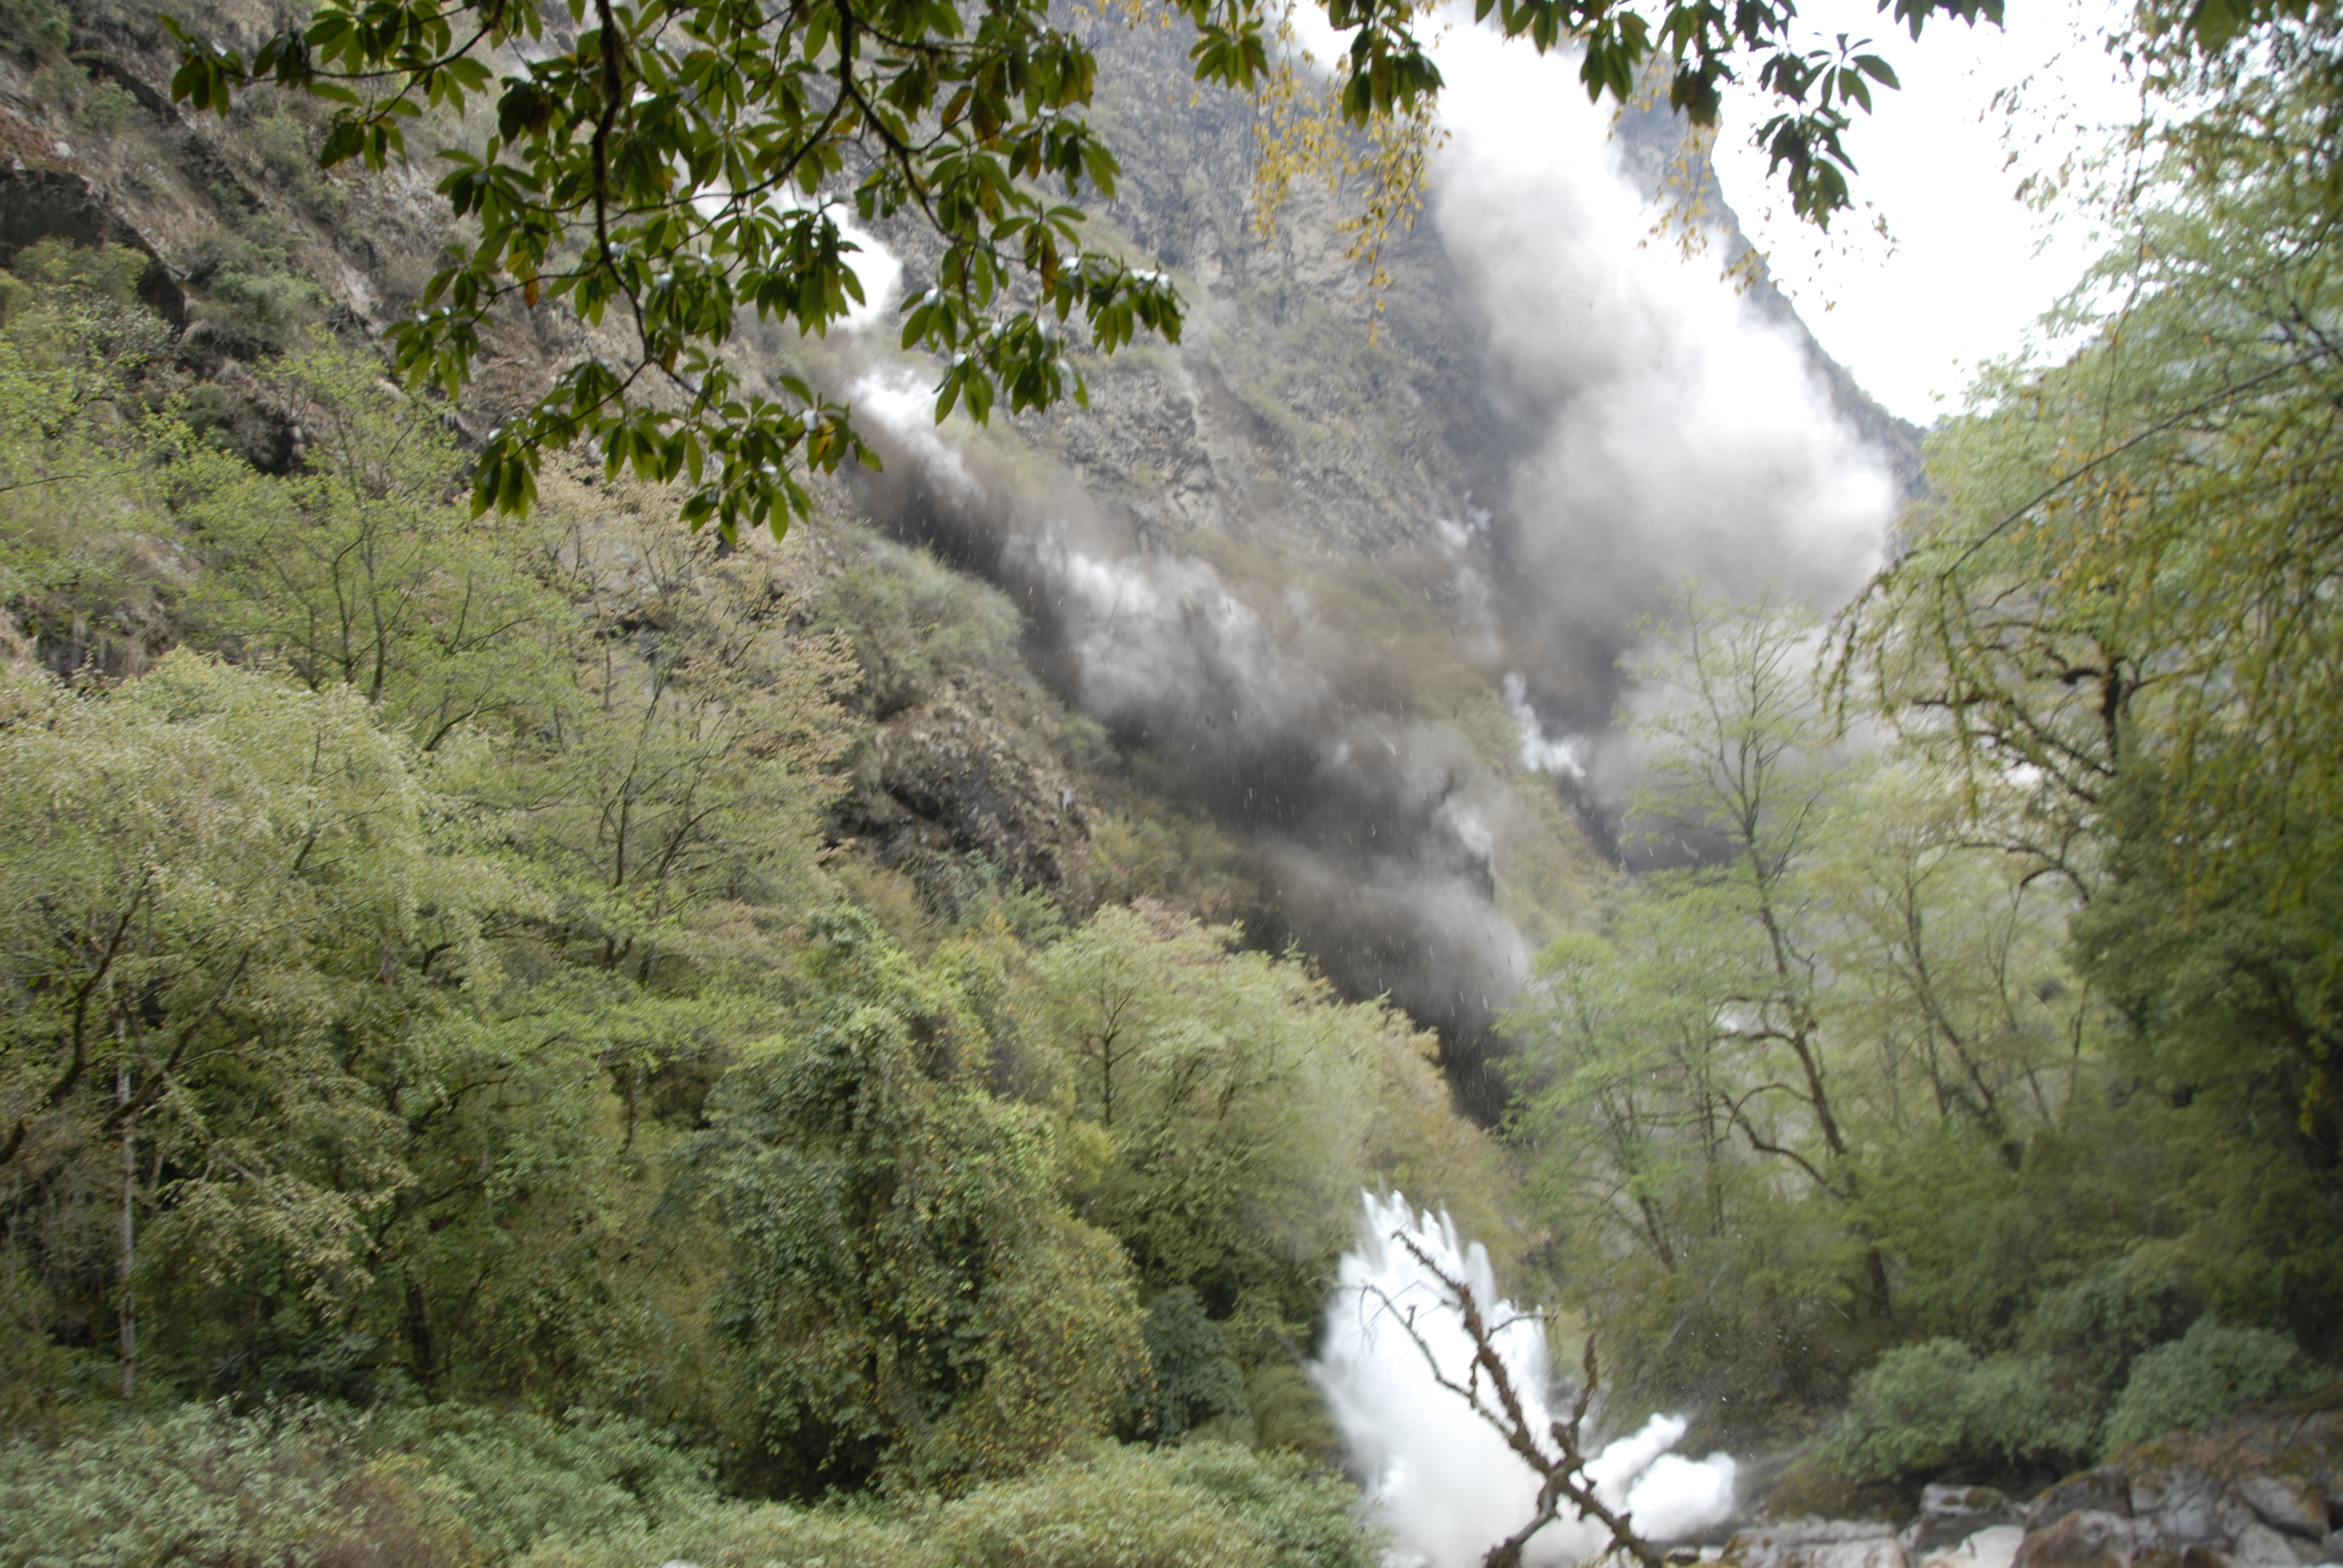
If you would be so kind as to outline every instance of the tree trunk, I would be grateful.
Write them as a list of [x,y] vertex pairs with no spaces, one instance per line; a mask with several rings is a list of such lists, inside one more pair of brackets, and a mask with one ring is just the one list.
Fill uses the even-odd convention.
[[122,1189],[120,1216],[120,1323],[121,1398],[127,1402],[135,1397],[136,1371],[136,1308],[133,1273],[135,1266],[135,1231],[136,1156],[135,1119],[126,1112],[131,1100],[130,1072],[126,1062],[117,1067],[116,1080],[117,1105],[125,1110],[122,1129]]

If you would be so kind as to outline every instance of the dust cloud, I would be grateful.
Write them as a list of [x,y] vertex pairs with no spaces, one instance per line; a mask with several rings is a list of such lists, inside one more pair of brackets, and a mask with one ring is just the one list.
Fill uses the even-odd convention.
[[[1455,633],[1488,668],[1492,693],[1518,725],[1520,767],[1544,775],[1595,825],[1633,777],[1634,756],[1614,722],[1626,691],[1617,663],[1682,580],[1744,597],[1766,587],[1821,604],[1837,603],[1875,565],[1896,497],[1886,464],[1840,419],[1801,344],[1722,279],[1716,253],[1683,256],[1625,170],[1605,111],[1589,105],[1568,60],[1534,58],[1470,25],[1452,27],[1440,45],[1452,137],[1434,170],[1430,222],[1481,334],[1474,352],[1487,400],[1510,430],[1502,492],[1424,518],[1422,543],[1447,577]],[[1257,938],[1295,937],[1349,994],[1384,994],[1440,1031],[1466,1107],[1491,1115],[1502,1098],[1481,1062],[1533,955],[1495,897],[1503,843],[1524,828],[1518,795],[1453,723],[1377,701],[1339,628],[1317,626],[1302,588],[1273,604],[1199,557],[1143,546],[1135,527],[1068,479],[1039,478],[931,422],[930,370],[885,364],[863,372],[850,391],[888,465],[859,483],[875,522],[1003,588],[1031,618],[1035,662],[1066,699],[1131,745],[1176,762],[1216,819],[1259,858],[1255,874],[1284,929]]]

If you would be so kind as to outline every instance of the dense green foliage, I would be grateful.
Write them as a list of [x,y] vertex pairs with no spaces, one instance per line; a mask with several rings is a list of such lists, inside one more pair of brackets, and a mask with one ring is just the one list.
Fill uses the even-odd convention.
[[0,1513],[11,1525],[0,1545],[4,1568],[102,1562],[274,1568],[289,1560],[387,1568],[457,1568],[509,1561],[552,1568],[645,1563],[680,1553],[700,1562],[820,1560],[976,1568],[1011,1563],[1083,1568],[1271,1564],[1285,1568],[1367,1568],[1379,1558],[1373,1534],[1350,1516],[1350,1489],[1292,1461],[1211,1443],[1174,1452],[1121,1451],[1048,1465],[1021,1482],[984,1488],[946,1506],[918,1500],[884,1510],[759,1506],[725,1500],[700,1459],[619,1418],[556,1420],[457,1407],[376,1409],[296,1406],[243,1418],[192,1404],[153,1422],[122,1422],[50,1448],[17,1440],[0,1445]]
[[2316,7],[2230,18],[2261,32],[2135,36],[2161,98],[2113,213],[2123,240],[2055,317],[2067,357],[1997,367],[1929,441],[1929,489],[1906,513],[1894,561],[1827,634],[1790,608],[1685,603],[1662,633],[1637,715],[1653,759],[1635,823],[1656,865],[1619,890],[1603,928],[1551,947],[1515,1020],[1525,1040],[1513,1120],[1557,1272],[1644,1403],[1706,1397],[1723,1432],[1826,1431],[1823,1459],[1852,1479],[2042,1478],[2126,1443],[2334,1376],[2343,1279],[2343,1030],[2338,589],[2335,228],[2338,17]]
[[[408,370],[461,383],[478,322],[508,292],[629,308],[663,402],[589,359],[477,466],[484,496],[535,509],[488,527],[457,500],[465,465],[436,417],[302,319],[287,275],[225,241],[198,287],[256,364],[240,391],[200,381],[136,297],[142,256],[44,243],[0,281],[0,1504],[78,1561],[630,1563],[679,1554],[950,1562],[1365,1562],[1301,1356],[1361,1186],[1396,1186],[1530,1258],[1602,1342],[1617,1412],[1696,1401],[1718,1439],[1822,1434],[1821,1458],[1855,1481],[1962,1473],[2022,1481],[2325,1379],[2343,1350],[2343,971],[2334,448],[2334,25],[2316,10],[2157,45],[2202,112],[2159,131],[2131,243],[2066,307],[2067,360],[1999,370],[1931,445],[1931,487],[1871,595],[1829,630],[1796,606],[1684,601],[1638,671],[1637,866],[1542,956],[1512,1023],[1513,1204],[1409,1022],[1212,923],[1210,830],[1141,816],[1101,821],[1096,884],[1069,903],[959,850],[916,879],[823,840],[826,811],[872,777],[871,724],[950,681],[1021,681],[1020,618],[1001,595],[835,522],[820,553],[733,526],[811,502],[789,472],[854,450],[838,411],[803,386],[737,407],[717,361],[742,302],[819,329],[845,307],[837,220],[748,176],[794,136],[799,197],[850,177],[865,217],[931,198],[957,268],[909,337],[966,351],[944,399],[1048,402],[1073,352],[1043,318],[1087,311],[1096,347],[1177,317],[1162,281],[1071,250],[1075,217],[1020,179],[1105,186],[1080,41],[1012,5],[968,43],[920,11],[899,55],[855,55],[860,13],[816,8],[762,34],[708,5],[608,11],[506,84],[499,143],[447,188],[483,225],[401,341]],[[367,41],[333,9],[268,58],[287,79],[388,61],[422,95],[485,84],[436,11]],[[699,89],[720,55],[781,93],[769,123]],[[342,122],[340,151],[387,151],[398,98],[364,97]],[[1232,80],[1257,17],[1243,6],[1195,16]],[[892,162],[849,156],[933,109],[942,138]],[[1718,58],[1707,35],[1672,40],[1695,95]],[[1076,762],[1108,742],[1037,695]],[[611,461],[596,470],[535,455],[589,434]],[[254,421],[284,437],[282,464],[247,459]],[[1361,27],[1404,52],[1404,11]],[[478,13],[508,43],[538,24]]]
[[2163,854],[2154,797],[2128,780],[2066,839],[2066,867],[2091,864],[2090,879],[2054,879],[2020,837],[2026,810],[1996,769],[1969,768],[1919,719],[1892,744],[1853,747],[1835,735],[1815,690],[1814,627],[1792,612],[1688,602],[1650,687],[1651,785],[1638,805],[1646,830],[1690,863],[1643,872],[1615,892],[1604,927],[1552,944],[1513,1021],[1523,1040],[1510,1129],[1533,1161],[1527,1196],[1554,1239],[1546,1258],[1641,1406],[1705,1397],[1719,1434],[1749,1437],[1835,1424],[1823,1455],[1854,1478],[1986,1474],[2025,1483],[2094,1459],[2108,1448],[2315,1382],[2336,1340],[2337,1166],[2298,1040],[2264,980],[2278,966],[2316,962],[2282,939],[2319,929],[2260,885],[2199,906]]
[[2177,1426],[2207,1426],[2240,1404],[2293,1392],[2333,1378],[2332,1371],[2310,1365],[2288,1336],[2255,1328],[2227,1325],[2207,1316],[2195,1323],[2185,1336],[2139,1356],[2123,1393],[2109,1415],[2107,1436],[2111,1448],[2139,1442]]
[[2059,1422],[2053,1364],[2045,1355],[1981,1361],[1966,1344],[1940,1337],[1887,1352],[1856,1381],[1847,1410],[1825,1450],[1831,1462],[1846,1473],[1863,1477],[1928,1474],[1978,1464],[2006,1473],[2093,1451],[2098,1435],[2087,1425],[2073,1430]]
[[561,1421],[462,1407],[354,1411],[346,1407],[292,1405],[249,1417],[190,1403],[151,1422],[125,1422],[78,1435],[53,1450],[19,1440],[0,1450],[0,1506],[13,1523],[0,1562],[21,1565],[68,1562],[203,1562],[255,1564],[357,1553],[356,1561],[438,1564],[510,1556],[556,1531],[589,1537],[714,1499],[705,1462],[623,1419]]
[[[676,526],[675,496],[553,469],[527,527],[476,525],[450,498],[459,465],[437,421],[322,336],[255,370],[251,395],[302,432],[291,470],[265,474],[193,416],[206,404],[128,293],[136,257],[44,246],[19,258],[0,328],[0,555],[9,618],[0,710],[0,978],[10,1019],[0,1062],[0,1408],[25,1436],[2,1458],[14,1543],[87,1561],[278,1562],[287,1549],[405,1562],[598,1561],[632,1539],[823,1541],[908,1561],[1365,1561],[1315,1398],[1297,1362],[1361,1187],[1403,1181],[1500,1228],[1485,1144],[1451,1109],[1426,1038],[1383,1005],[1344,1005],[1303,966],[1145,899],[1080,919],[970,861],[982,898],[924,899],[875,867],[825,862],[823,810],[849,786],[870,711],[949,678],[1010,678],[1018,620],[998,595],[841,529],[824,566],[799,546],[729,550]],[[870,1491],[895,1511],[806,1513],[725,1501]],[[1117,1452],[1202,1428],[1292,1462],[1227,1450]]]
[[[1559,1236],[1555,1262],[1594,1314],[1614,1361],[1652,1401],[1702,1389],[1720,1400],[1728,1431],[1800,1423],[1837,1402],[1855,1365],[1909,1327],[1988,1332],[2035,1282],[1976,1269],[1979,1235],[1934,1237],[1937,1223],[1993,1229],[2026,1221],[2026,1149],[2071,1096],[2074,1065],[2060,1050],[2077,1005],[2062,977],[2056,928],[2064,910],[1990,857],[1966,849],[1957,799],[1907,759],[1839,750],[1812,694],[1813,627],[1780,606],[1742,610],[1686,603],[1674,656],[1651,668],[1652,785],[1637,806],[1648,834],[1694,863],[1644,873],[1621,891],[1605,931],[1567,937],[1546,951],[1516,1024],[1525,1037],[1513,1128],[1538,1160],[1534,1188]],[[1948,1176],[1971,1187],[1949,1214],[1941,1201]]]
[[745,1450],[769,1455],[786,1490],[853,1489],[877,1476],[913,1483],[1012,1473],[1113,1422],[1141,1366],[1131,1277],[1114,1239],[1065,1211],[1059,1128],[1045,1108],[995,1098],[986,1034],[971,1003],[970,955],[944,954],[925,969],[911,962],[865,914],[817,917],[806,968],[820,1004],[798,1029],[751,1047],[709,1097],[707,1130],[680,1152],[690,1191],[705,1186],[731,1240],[735,1271],[711,1307],[719,1334],[735,1342]]
[[695,1562],[801,1561],[900,1563],[915,1568],[992,1568],[992,1564],[1071,1568],[1371,1568],[1383,1559],[1376,1533],[1353,1516],[1355,1492],[1345,1483],[1288,1455],[1261,1455],[1222,1442],[1205,1442],[1167,1451],[1125,1450],[1091,1461],[1065,1460],[949,1503],[915,1504],[892,1513],[721,1506],[699,1510],[661,1525],[584,1542],[549,1541],[517,1561],[532,1568],[628,1568],[668,1550],[682,1550]]

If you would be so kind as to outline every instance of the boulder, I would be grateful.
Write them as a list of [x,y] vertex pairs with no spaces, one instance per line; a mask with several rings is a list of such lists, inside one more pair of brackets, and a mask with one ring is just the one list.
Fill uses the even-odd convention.
[[2129,1568],[2140,1552],[2145,1534],[2127,1515],[2097,1507],[2067,1508],[2045,1527],[2028,1529],[2014,1559],[2013,1568]]
[[2022,1529],[2010,1500],[1984,1488],[1930,1486],[1923,1493],[1921,1510],[1897,1538],[1896,1560],[1880,1551],[1879,1526],[1805,1521],[1736,1536],[1726,1556],[1735,1568],[1845,1568],[1869,1553],[1868,1568],[2313,1568],[2323,1563],[2343,1568],[2343,1387],[2291,1405],[2251,1410],[2204,1432],[2177,1431],[2122,1451],[2112,1462],[2058,1482],[2026,1509]]
[[1719,1561],[1723,1568],[1911,1568],[1910,1561],[1889,1524],[1870,1522],[1801,1519],[1740,1531],[1730,1539]]
[[2247,1491],[2193,1464],[2142,1465],[2137,1473],[2112,1464],[2059,1484],[2038,1503],[2012,1568],[2305,1568],[2324,1559],[2321,1544],[2308,1535],[2277,1530],[2248,1499],[2256,1495],[2302,1527],[2314,1522],[2311,1506],[2324,1502],[2306,1488],[2297,1494],[2274,1484]]
[[2122,1466],[2108,1465],[2068,1478],[2049,1488],[2029,1509],[2023,1523],[2029,1534],[2049,1529],[2070,1514],[2086,1511],[2127,1519],[2133,1512],[2131,1477]]
[[1929,1485],[1924,1489],[1920,1513],[1898,1537],[1907,1554],[1916,1559],[1957,1545],[1988,1528],[2020,1525],[2023,1515],[2009,1498],[1995,1489],[1978,1486]]
[[2314,1542],[2322,1542],[2330,1531],[2329,1503],[2324,1493],[2299,1478],[2252,1474],[2237,1482],[2237,1491],[2243,1501],[2269,1528]]
[[[2336,1501],[2327,1471],[2272,1473],[2272,1444],[2221,1446],[2169,1441],[2128,1451],[2124,1460],[2061,1482],[2034,1504],[2013,1568],[2310,1568],[2314,1564],[2343,1562],[2343,1532],[2329,1532]],[[2275,1460],[2322,1460],[2320,1450],[2298,1449]]]
[[2278,1568],[2305,1568],[2322,1561],[2320,1544],[2280,1533],[2257,1519],[2244,1524],[2235,1533],[2227,1557],[2235,1568],[2243,1568],[2247,1565],[2274,1565]]
[[1919,1568],[2013,1568],[2015,1557],[2025,1537],[2023,1526],[2014,1523],[1987,1527],[1954,1545],[1933,1552],[1919,1560]]
[[2129,1488],[2131,1514],[2167,1539],[2184,1542],[2208,1542],[2231,1536],[2245,1520],[2243,1508],[2228,1496],[2220,1480],[2202,1469],[2184,1464],[2167,1470],[2134,1473]]

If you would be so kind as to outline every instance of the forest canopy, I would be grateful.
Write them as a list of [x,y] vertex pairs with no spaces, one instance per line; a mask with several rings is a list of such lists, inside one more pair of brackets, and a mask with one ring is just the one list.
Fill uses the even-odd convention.
[[2343,1257],[2343,1016],[2338,1010],[2336,507],[2335,106],[2343,99],[2333,16],[2317,12],[2162,63],[2164,86],[2201,95],[2140,126],[2106,212],[2115,246],[2050,318],[2062,355],[1998,366],[1928,438],[1926,487],[1900,519],[1891,564],[1826,624],[1795,606],[1684,602],[1644,671],[1639,721],[1652,758],[1634,817],[1649,843],[1695,849],[1688,863],[1634,877],[1604,927],[1548,949],[1519,1010],[1513,1133],[1534,1154],[1532,1202],[1557,1241],[1556,1266],[1654,1403],[1701,1390],[1754,1431],[1812,1422],[1828,1434],[1820,1466],[1855,1483],[1901,1483],[1948,1473],[2032,1485],[2171,1427],[2333,1380]]
[[[11,1539],[246,1562],[378,1536],[435,1562],[655,1525],[740,1540],[827,1529],[899,1555],[920,1510],[967,1497],[941,1538],[983,1552],[1019,1519],[1114,1513],[1183,1561],[1366,1561],[1372,1540],[1322,1475],[1332,1435],[1297,1360],[1362,1190],[1405,1182],[1502,1235],[1493,1150],[1452,1110],[1425,1033],[1380,1002],[1343,1003],[1298,955],[1258,951],[1115,875],[1125,902],[1059,901],[972,859],[930,898],[903,874],[832,859],[824,816],[857,765],[869,669],[1014,664],[1015,613],[926,559],[841,528],[824,559],[768,543],[736,551],[678,526],[676,493],[555,467],[526,526],[477,521],[450,494],[461,459],[439,420],[322,332],[256,370],[307,433],[301,463],[272,475],[191,418],[190,381],[131,293],[140,258],[52,241],[19,257],[0,340],[8,667],[0,685],[0,968],[11,1018],[0,1069],[0,1392],[15,1446],[0,1470]],[[899,1499],[906,1523],[741,1513],[731,1497],[809,1501],[843,1492]],[[96,1513],[73,1465],[126,1487]],[[110,1406],[165,1422],[156,1441],[109,1425]]]

